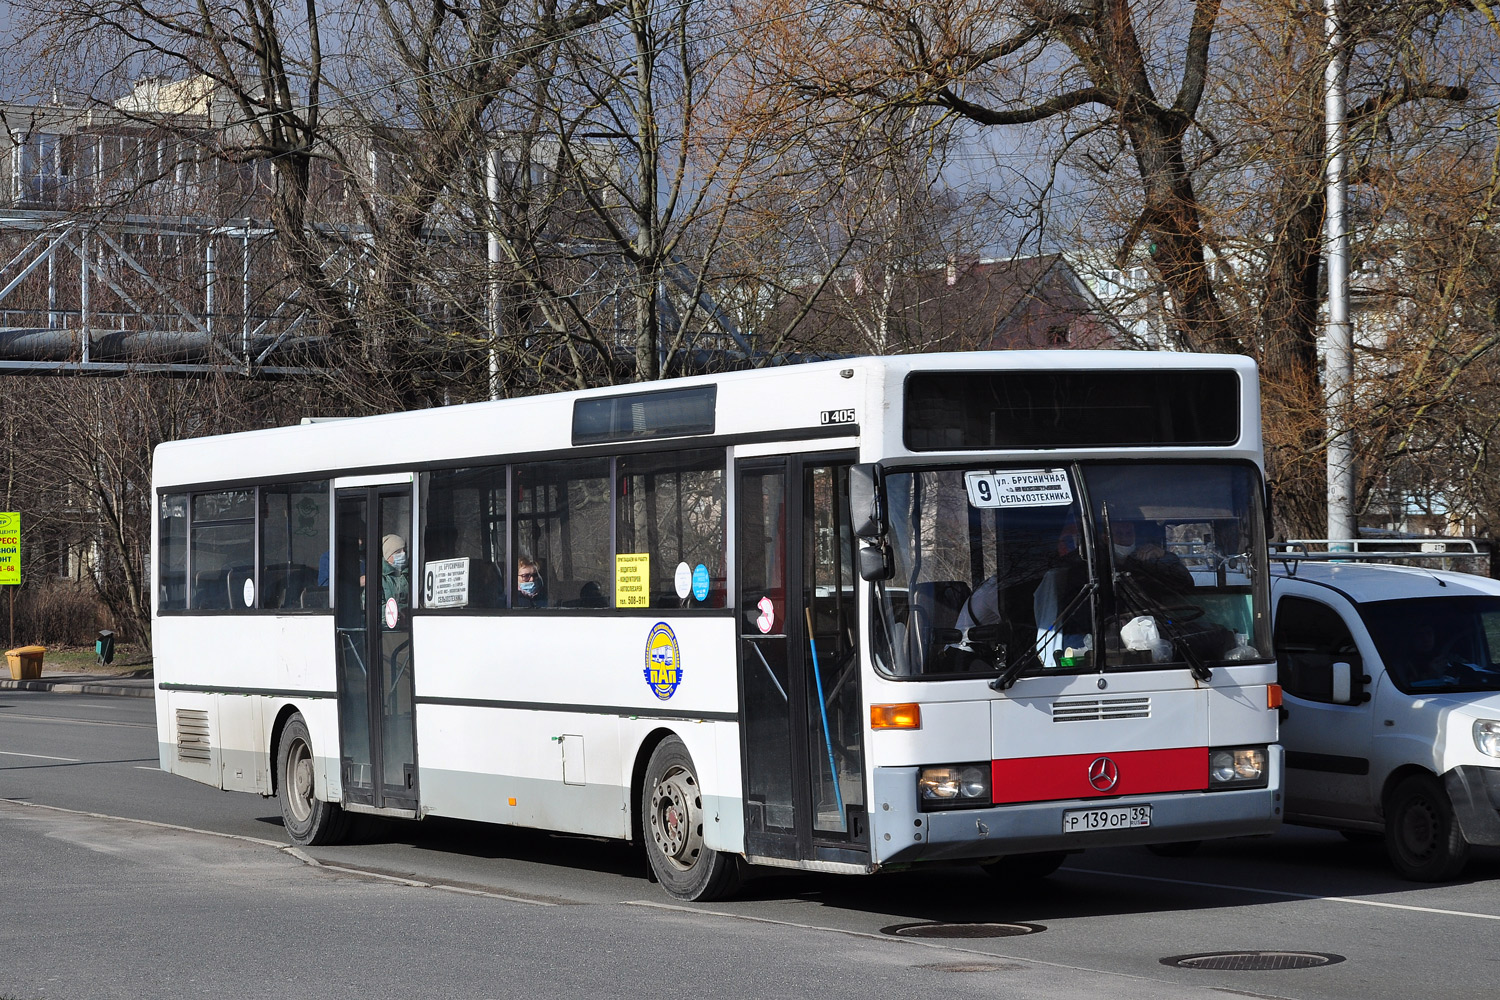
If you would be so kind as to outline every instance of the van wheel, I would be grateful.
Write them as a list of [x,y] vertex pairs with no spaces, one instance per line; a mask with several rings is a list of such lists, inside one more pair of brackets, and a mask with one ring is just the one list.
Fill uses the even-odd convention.
[[1427,775],[1415,775],[1400,782],[1391,793],[1386,804],[1385,843],[1390,860],[1402,877],[1414,881],[1433,882],[1451,880],[1461,872],[1468,860],[1469,846],[1464,839],[1446,793],[1436,779]]
[[740,878],[738,858],[706,847],[703,840],[704,814],[701,790],[690,755],[681,740],[674,736],[663,740],[652,753],[646,771],[641,800],[642,829],[648,861],[656,879],[668,893],[679,899],[705,901],[724,898],[738,889]]
[[1065,860],[1067,853],[1059,851],[1033,854],[1006,856],[980,866],[986,873],[999,881],[1020,884],[1039,881],[1053,874]]
[[317,799],[314,792],[314,756],[305,719],[298,713],[291,716],[282,732],[278,747],[277,786],[285,830],[293,843],[306,846],[337,843],[346,835],[350,818],[338,805]]

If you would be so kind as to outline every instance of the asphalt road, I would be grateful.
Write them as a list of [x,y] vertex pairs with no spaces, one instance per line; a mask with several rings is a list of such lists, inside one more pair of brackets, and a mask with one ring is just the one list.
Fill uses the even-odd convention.
[[[733,902],[679,905],[646,879],[644,860],[625,845],[458,822],[368,822],[350,845],[287,850],[276,801],[208,788],[158,771],[151,700],[0,691],[0,1000],[111,997],[783,997],[1201,997],[1218,995],[1405,1000],[1483,995],[1500,982],[1500,851],[1479,851],[1463,881],[1435,887],[1402,882],[1388,871],[1379,845],[1351,844],[1334,833],[1288,828],[1274,837],[1219,842],[1186,859],[1159,858],[1141,849],[1078,854],[1055,876],[1029,889],[1003,886],[971,867],[856,878],[773,872],[755,878]],[[1162,959],[1226,950],[1319,953],[1341,959],[1322,967],[1271,971],[1176,968]],[[1022,936],[972,936],[1028,929]]]

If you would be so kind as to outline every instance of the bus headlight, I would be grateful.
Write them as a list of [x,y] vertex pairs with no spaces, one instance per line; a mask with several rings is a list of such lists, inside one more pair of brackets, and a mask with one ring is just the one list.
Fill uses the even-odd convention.
[[1216,748],[1211,750],[1209,756],[1209,790],[1238,787],[1261,786],[1267,784],[1267,751],[1264,746],[1250,747]]
[[1494,720],[1481,719],[1475,721],[1473,725],[1473,736],[1476,747],[1481,753],[1494,757],[1500,757],[1500,721]]
[[924,767],[920,772],[918,779],[919,800],[923,808],[939,808],[989,804],[991,800],[991,766],[987,763]]

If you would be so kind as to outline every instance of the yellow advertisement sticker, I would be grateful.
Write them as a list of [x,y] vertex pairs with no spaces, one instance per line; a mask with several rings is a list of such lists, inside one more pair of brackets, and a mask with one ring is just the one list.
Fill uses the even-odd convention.
[[650,555],[643,553],[616,555],[616,571],[615,592],[617,608],[650,608],[649,571]]
[[19,585],[21,581],[21,520],[19,512],[0,512],[0,585]]

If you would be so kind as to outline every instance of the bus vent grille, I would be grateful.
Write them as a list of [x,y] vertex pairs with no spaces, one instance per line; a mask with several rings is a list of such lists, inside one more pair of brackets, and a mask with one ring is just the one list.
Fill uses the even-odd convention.
[[177,748],[177,756],[179,760],[189,760],[206,761],[210,760],[210,746],[208,716],[206,710],[178,709],[176,714],[178,739]]
[[1149,718],[1151,710],[1150,699],[1146,697],[1134,698],[1056,700],[1052,706],[1052,718],[1055,723],[1082,721]]

